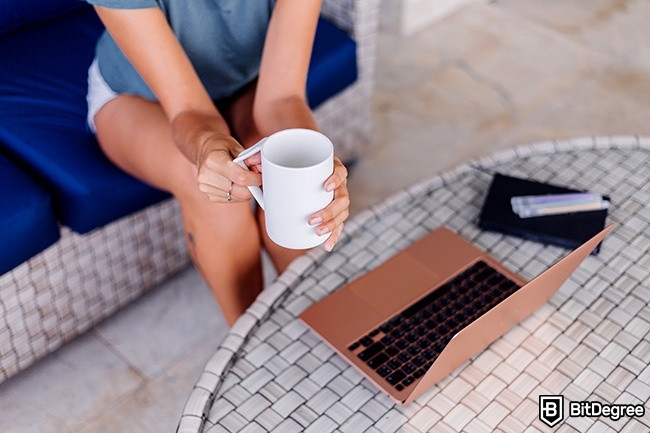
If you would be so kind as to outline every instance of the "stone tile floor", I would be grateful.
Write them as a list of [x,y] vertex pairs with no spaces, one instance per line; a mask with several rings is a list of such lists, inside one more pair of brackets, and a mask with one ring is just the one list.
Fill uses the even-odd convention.
[[[377,119],[375,140],[351,173],[349,182],[353,214],[410,184],[470,158],[520,144],[576,136],[629,134],[650,135],[650,28],[646,24],[650,16],[650,3],[644,0],[572,0],[544,2],[529,0],[495,0],[488,2],[479,1],[407,38],[386,30],[380,36],[375,110]],[[206,286],[195,271],[189,268],[131,306],[21,374],[0,385],[0,431],[9,433],[118,432],[145,433],[174,431],[185,401],[204,365],[228,330]]]

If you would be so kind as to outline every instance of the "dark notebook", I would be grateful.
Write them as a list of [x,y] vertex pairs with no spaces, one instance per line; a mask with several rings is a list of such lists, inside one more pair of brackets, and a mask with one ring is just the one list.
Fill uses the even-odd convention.
[[[495,231],[543,243],[550,244],[572,249],[576,248],[599,232],[604,228],[607,215],[607,209],[601,210],[525,218],[521,218],[512,210],[510,199],[516,196],[575,193],[580,191],[559,186],[503,175],[497,172],[492,180],[480,214],[478,223],[479,227],[486,230]],[[598,253],[599,247],[594,250],[594,254]]]

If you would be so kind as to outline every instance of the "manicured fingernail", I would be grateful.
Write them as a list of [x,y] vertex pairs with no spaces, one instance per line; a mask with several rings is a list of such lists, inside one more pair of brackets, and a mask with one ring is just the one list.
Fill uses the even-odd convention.
[[317,234],[320,236],[322,236],[330,232],[328,227],[322,227],[317,230]]
[[334,190],[336,185],[332,182],[325,184],[325,190],[328,192],[330,192]]
[[312,225],[318,225],[322,223],[323,221],[321,217],[320,216],[316,216],[311,218],[310,217],[309,224]]

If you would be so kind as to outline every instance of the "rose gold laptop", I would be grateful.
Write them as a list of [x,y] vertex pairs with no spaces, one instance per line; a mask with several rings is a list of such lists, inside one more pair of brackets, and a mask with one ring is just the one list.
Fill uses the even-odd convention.
[[464,239],[446,228],[437,229],[381,265],[306,309],[300,316],[305,323],[378,387],[400,404],[409,403],[548,301],[585,258],[592,252],[610,230],[609,226],[528,283]]

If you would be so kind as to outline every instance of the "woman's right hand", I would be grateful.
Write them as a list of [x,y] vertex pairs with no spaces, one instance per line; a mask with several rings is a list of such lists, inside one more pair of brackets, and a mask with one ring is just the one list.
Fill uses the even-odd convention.
[[232,160],[244,149],[232,136],[216,132],[203,141],[196,158],[197,178],[200,190],[212,201],[218,203],[227,203],[244,202],[250,200],[252,196],[247,186],[261,186],[261,175],[256,169],[246,170]]

